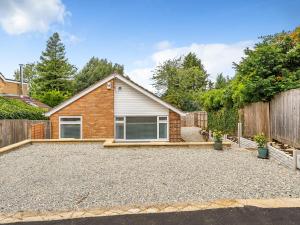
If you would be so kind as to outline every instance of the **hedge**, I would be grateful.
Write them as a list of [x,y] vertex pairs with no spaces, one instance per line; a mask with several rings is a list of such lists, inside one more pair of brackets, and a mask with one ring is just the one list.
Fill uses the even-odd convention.
[[9,99],[2,97],[0,97],[0,119],[21,119],[38,120],[42,120],[46,119],[44,115],[44,110],[37,107],[32,106],[25,103],[20,100],[13,99]]
[[237,130],[238,119],[239,119],[238,113],[238,109],[234,107],[229,109],[225,108],[220,109],[222,110],[216,111],[209,111],[208,114],[208,129],[213,131],[216,130],[223,131],[223,132],[228,134],[235,135]]

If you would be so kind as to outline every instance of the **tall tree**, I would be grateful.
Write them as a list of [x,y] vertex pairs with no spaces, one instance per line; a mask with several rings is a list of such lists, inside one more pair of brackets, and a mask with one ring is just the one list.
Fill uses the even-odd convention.
[[35,91],[40,93],[54,90],[64,92],[72,92],[72,79],[76,71],[76,67],[70,64],[66,56],[65,47],[60,38],[58,33],[56,31],[49,39],[47,42],[47,46],[45,51],[43,51],[40,60],[37,65],[37,76],[34,80],[36,90]]
[[155,70],[152,78],[154,82],[153,86],[156,88],[157,92],[162,98],[170,103],[175,105],[183,110],[188,111],[192,111],[200,109],[197,99],[198,93],[204,91],[206,88],[208,80],[207,79],[208,75],[203,66],[200,59],[193,53],[188,53],[185,57],[181,57],[176,59],[166,61],[166,62],[159,66]]
[[39,61],[36,66],[36,77],[32,80],[30,93],[33,97],[38,99],[44,103],[49,105],[53,107],[70,97],[73,90],[73,78],[76,71],[76,67],[70,64],[66,56],[65,47],[60,38],[58,33],[54,33],[47,42],[47,46],[45,51],[43,51]]
[[78,92],[86,88],[109,75],[113,73],[117,73],[121,75],[125,74],[124,73],[124,66],[119,64],[110,62],[106,59],[100,59],[96,57],[92,57],[86,64],[82,69],[80,72],[75,75],[75,92]]

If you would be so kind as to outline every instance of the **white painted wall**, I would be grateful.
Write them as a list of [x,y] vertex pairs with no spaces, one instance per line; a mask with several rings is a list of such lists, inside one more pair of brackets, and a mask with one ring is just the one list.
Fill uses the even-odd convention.
[[[165,107],[148,97],[133,88],[121,81],[117,79],[115,81],[115,90],[114,107],[115,115],[167,115],[169,114],[169,110]],[[118,88],[121,87],[121,89]]]

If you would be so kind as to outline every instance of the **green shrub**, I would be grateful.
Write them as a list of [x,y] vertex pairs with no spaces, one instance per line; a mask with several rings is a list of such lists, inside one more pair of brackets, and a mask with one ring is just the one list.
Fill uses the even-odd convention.
[[213,132],[213,137],[214,141],[219,142],[221,142],[222,141],[223,133],[222,131],[216,130]]
[[231,134],[231,135],[236,134],[237,125],[238,121],[238,109],[234,107],[232,108],[222,108],[221,110],[217,111],[209,111],[208,114],[208,126],[209,130],[220,130],[224,132],[224,133]]
[[267,140],[266,135],[265,137],[264,133],[259,133],[261,134],[258,134],[254,136],[254,140],[258,145],[258,147],[263,148],[266,146]]
[[46,119],[44,115],[44,110],[37,107],[31,106],[21,101],[22,100],[9,99],[2,97],[0,97],[0,119],[21,119],[38,120],[42,120]]
[[71,93],[67,92],[60,91],[56,90],[50,90],[52,91],[42,92],[39,94],[34,95],[35,98],[46,104],[51,107],[55,107],[56,106],[67,99],[71,96]]

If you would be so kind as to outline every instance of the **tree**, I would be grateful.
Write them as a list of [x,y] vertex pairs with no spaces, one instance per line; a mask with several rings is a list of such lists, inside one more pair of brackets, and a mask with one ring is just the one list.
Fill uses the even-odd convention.
[[52,90],[44,92],[43,93],[39,95],[39,100],[51,107],[54,107],[60,103],[64,101],[70,97],[70,93],[68,92],[64,92],[56,90]]
[[219,89],[224,88],[226,87],[230,80],[231,79],[227,76],[228,77],[223,76],[223,74],[221,73],[217,75],[216,81],[214,87],[215,85],[215,89]]
[[178,59],[169,60],[162,64],[157,67],[154,73],[152,78],[154,82],[153,86],[157,89],[157,94],[161,96],[164,100],[186,111],[192,111],[200,109],[199,101],[198,103],[197,98],[199,92],[203,92],[206,88],[208,80],[207,79],[208,75],[203,66],[200,59],[193,53],[189,53],[184,57],[176,58]]
[[210,90],[203,94],[198,98],[199,100],[206,110],[211,111],[241,107],[248,103],[260,101],[270,101],[273,96],[277,93],[291,89],[300,87],[300,26],[291,32],[284,32],[273,35],[269,35],[261,38],[261,41],[255,45],[253,49],[245,49],[245,57],[241,60],[239,64],[234,64],[236,71],[234,78],[230,80],[219,74],[215,85],[215,89]]
[[239,64],[234,64],[236,71],[236,75],[235,79],[239,81],[239,85],[235,89],[235,98],[243,100],[238,103],[241,105],[247,103],[261,101],[270,101],[273,96],[278,93],[287,90],[300,87],[300,31],[298,27],[292,32],[284,32],[273,35],[262,37],[262,41],[255,45],[254,49],[245,49],[245,56]]
[[58,33],[54,33],[47,42],[47,46],[45,51],[43,51],[40,60],[37,65],[37,76],[34,80],[36,91],[35,89],[36,94],[45,92],[55,90],[63,92],[72,92],[72,79],[76,71],[76,67],[70,64],[66,58],[65,47],[61,41]]
[[124,73],[124,66],[116,63],[114,64],[106,59],[100,59],[96,57],[92,57],[78,74],[76,74],[75,79],[75,92],[78,92],[86,88],[109,75],[116,73],[123,75]]
[[[70,64],[66,58],[65,47],[61,41],[58,33],[54,33],[47,42],[47,46],[45,51],[43,51],[39,61],[36,66],[37,76],[32,80],[31,91],[31,95],[45,103],[48,102],[45,96],[50,96],[52,91],[58,91],[63,96],[69,96],[73,91],[73,82],[72,80],[76,71],[76,67]],[[57,104],[61,103],[58,100],[56,103]],[[63,99],[61,97],[61,102]],[[49,95],[46,93],[50,93]]]
[[[24,81],[30,84],[33,79],[35,78],[37,73],[36,68],[36,64],[34,63],[27,63],[29,64],[25,64],[23,68],[23,75]],[[14,71],[14,79],[18,81],[20,80],[20,70],[18,69]]]

